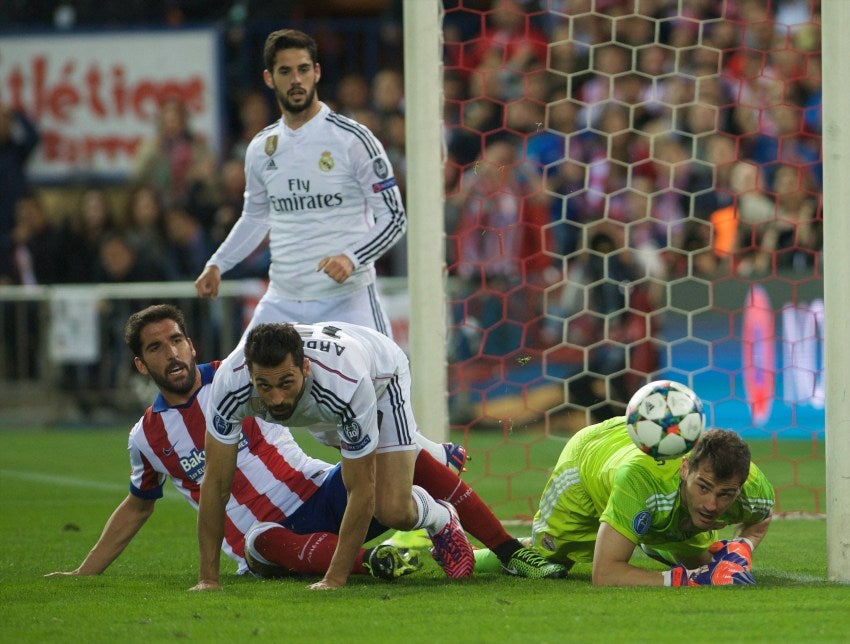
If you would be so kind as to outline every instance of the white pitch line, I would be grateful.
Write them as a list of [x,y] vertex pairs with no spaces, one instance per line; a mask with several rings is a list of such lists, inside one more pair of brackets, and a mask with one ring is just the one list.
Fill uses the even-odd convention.
[[28,471],[4,470],[0,470],[0,478],[7,477],[30,482],[56,485],[77,487],[109,492],[120,492],[127,489],[127,487],[112,483],[44,473]]
[[[30,471],[0,470],[0,479],[7,477],[34,483],[81,488],[113,493],[129,492],[129,483],[123,485],[116,483],[111,483],[100,481]],[[164,486],[164,499],[183,498],[170,486]]]

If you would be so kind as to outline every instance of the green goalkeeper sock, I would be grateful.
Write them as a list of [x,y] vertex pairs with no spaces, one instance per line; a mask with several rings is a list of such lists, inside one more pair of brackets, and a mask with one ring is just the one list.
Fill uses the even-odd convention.
[[494,552],[489,549],[476,549],[474,552],[475,563],[474,570],[475,573],[486,573],[501,572],[501,562]]

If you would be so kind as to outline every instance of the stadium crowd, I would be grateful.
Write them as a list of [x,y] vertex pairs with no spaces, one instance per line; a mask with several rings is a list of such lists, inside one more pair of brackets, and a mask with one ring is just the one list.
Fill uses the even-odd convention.
[[[665,306],[664,282],[674,277],[763,276],[779,270],[817,267],[821,246],[820,57],[818,0],[692,0],[681,6],[676,0],[641,1],[642,16],[633,14],[633,3],[619,0],[444,0],[447,263],[454,281],[452,350],[456,381],[488,378],[495,358],[535,352],[563,343],[566,364],[575,362],[577,348],[590,347],[589,377],[575,381],[576,400],[599,401],[601,380],[591,377],[629,370],[603,398],[623,401],[658,360],[647,333],[660,323],[651,313]],[[136,170],[125,186],[72,185],[56,212],[46,212],[37,187],[24,181],[25,163],[37,144],[38,124],[6,104],[0,115],[0,284],[33,284],[193,280],[239,216],[244,182],[242,164],[247,142],[278,114],[259,77],[249,81],[237,71],[246,27],[254,21],[292,21],[339,14],[340,2],[291,2],[285,12],[254,2],[122,2],[120,17],[91,2],[5,2],[18,27],[79,27],[216,21],[227,27],[230,128],[224,154],[217,158],[180,103],[163,102],[157,127],[140,151]],[[398,55],[379,61],[379,68],[324,76],[322,101],[369,127],[384,144],[405,193],[404,81]],[[357,14],[381,22],[380,34],[400,50],[400,1],[358,3]],[[261,247],[227,277],[265,277],[270,257]],[[377,263],[379,275],[405,275],[404,242]],[[6,342],[15,342],[14,316],[4,315]],[[599,419],[613,410],[598,407]]]

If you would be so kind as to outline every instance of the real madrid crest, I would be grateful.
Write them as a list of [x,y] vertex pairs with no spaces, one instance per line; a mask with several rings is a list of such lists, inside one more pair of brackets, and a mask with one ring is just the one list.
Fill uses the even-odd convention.
[[266,138],[265,145],[265,152],[268,156],[272,156],[276,150],[278,143],[278,135],[271,135]]
[[319,161],[319,169],[324,172],[330,172],[333,168],[335,164],[330,152],[326,150],[322,154]]

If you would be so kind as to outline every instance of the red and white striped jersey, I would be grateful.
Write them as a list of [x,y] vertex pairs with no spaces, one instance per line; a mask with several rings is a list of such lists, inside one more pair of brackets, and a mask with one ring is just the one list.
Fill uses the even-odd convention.
[[[241,573],[244,569],[244,534],[257,521],[279,522],[297,510],[322,485],[332,466],[325,462],[308,456],[296,442],[287,428],[248,416],[242,424],[238,447],[237,464],[230,497],[226,507],[226,520],[223,550],[239,563]],[[160,394],[130,432],[128,448],[131,462],[130,492],[139,498],[154,499],[162,498],[162,487],[167,476],[197,511],[205,462],[204,443],[207,424],[204,413],[212,388],[213,376],[220,362],[199,365],[203,384],[190,402],[178,407],[170,407]]]

